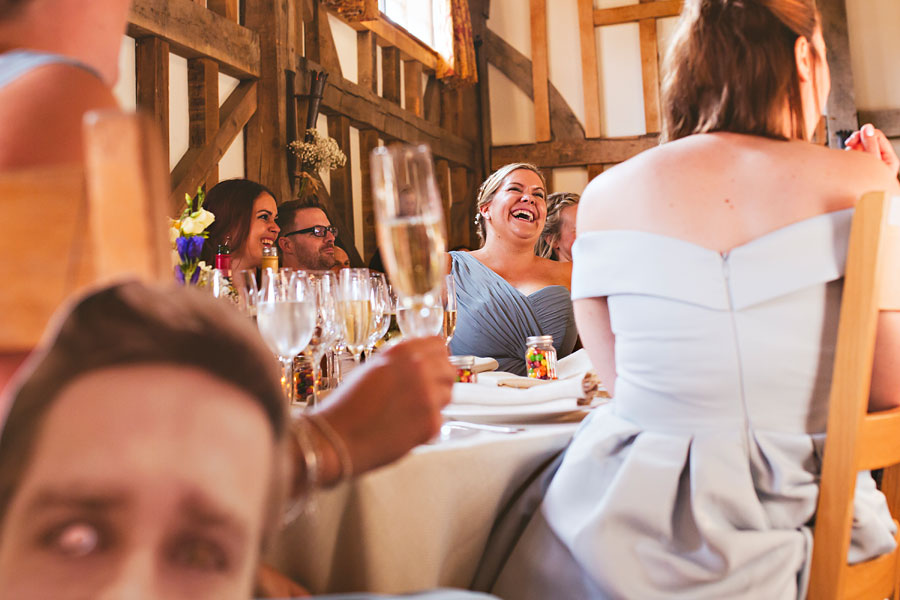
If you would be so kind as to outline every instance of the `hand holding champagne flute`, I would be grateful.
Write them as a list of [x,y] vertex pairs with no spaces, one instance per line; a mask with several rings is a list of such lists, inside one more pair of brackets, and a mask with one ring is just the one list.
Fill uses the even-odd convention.
[[405,334],[411,337],[435,336],[442,328],[443,310],[441,300],[441,289],[445,268],[446,241],[440,195],[434,178],[432,157],[427,146],[396,145],[376,148],[372,153],[371,169],[375,199],[376,230],[383,259],[393,287],[398,293],[398,319]]

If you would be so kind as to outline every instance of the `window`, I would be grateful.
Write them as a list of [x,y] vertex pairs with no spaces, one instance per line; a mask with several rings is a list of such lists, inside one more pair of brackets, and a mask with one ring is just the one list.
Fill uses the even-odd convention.
[[435,31],[436,21],[440,23],[439,17],[444,11],[445,0],[379,0],[379,9],[388,19],[407,30],[408,32],[433,49],[439,50],[441,33]]

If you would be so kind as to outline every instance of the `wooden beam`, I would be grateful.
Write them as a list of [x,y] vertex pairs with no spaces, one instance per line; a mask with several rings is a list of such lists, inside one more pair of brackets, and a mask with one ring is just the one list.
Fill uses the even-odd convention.
[[236,23],[239,22],[239,11],[238,0],[207,0],[207,8],[231,21]]
[[359,136],[360,171],[362,194],[362,219],[363,247],[360,252],[366,264],[370,261],[377,247],[375,228],[374,205],[374,196],[371,179],[371,151],[378,146],[378,132],[372,129],[360,129]]
[[340,62],[331,30],[327,10],[317,2],[313,8],[314,19],[307,26],[305,30],[306,36],[306,56],[320,64],[329,72],[329,76],[342,75]]
[[377,52],[376,35],[369,30],[357,32],[357,81],[359,85],[369,90],[373,93],[377,94]]
[[[189,148],[201,148],[207,145],[214,137],[219,125],[218,64],[209,59],[188,59],[188,101],[189,123]],[[218,182],[218,164],[212,165],[205,179],[207,190]]]
[[245,169],[246,177],[269,187],[279,201],[284,201],[291,196],[291,174],[288,168],[287,73],[290,69],[294,53],[288,53],[289,37],[289,15],[286,0],[243,0],[246,26],[259,33],[261,71],[257,93],[257,110],[247,125],[245,141]]
[[547,9],[546,0],[530,0],[532,67],[532,77],[534,108],[534,117],[536,138],[538,142],[549,141],[551,137],[548,76]]
[[168,43],[158,38],[149,37],[136,40],[135,47],[136,101],[137,108],[149,115],[159,128],[161,139],[166,140],[163,146],[166,165],[168,162],[169,114],[169,47]]
[[[512,46],[491,30],[485,30],[484,52],[487,61],[502,72],[530,98],[534,99],[531,61]],[[585,129],[557,88],[548,80],[551,131],[554,140],[585,139]],[[487,89],[487,73],[479,74],[479,87]]]
[[601,164],[588,164],[587,166],[588,178],[588,182],[592,181],[595,177],[599,176],[605,169],[605,165]]
[[448,232],[448,249],[460,246],[474,249],[478,242],[472,235],[474,213],[469,174],[468,170],[462,167],[453,167],[450,172],[450,184],[452,192],[452,200],[450,208],[450,219],[447,224]]
[[[395,104],[375,95],[363,87],[340,77],[328,79],[323,97],[322,111],[330,115],[335,114],[346,115],[354,126],[360,129],[376,129],[385,139],[396,139],[411,143],[426,143],[431,146],[433,155],[437,158],[444,158],[455,164],[471,166],[474,162],[475,151],[472,143],[404,110]],[[308,72],[319,67],[302,57],[296,57],[297,95],[308,93]]]
[[658,133],[661,127],[660,116],[658,55],[657,25],[655,19],[642,19],[639,23],[639,29],[643,93],[646,133]]
[[190,0],[134,0],[129,18],[128,35],[136,39],[153,35],[169,43],[171,51],[186,58],[210,58],[219,63],[221,71],[238,78],[258,77],[260,73],[260,61],[259,36],[257,32],[242,26]]
[[581,50],[584,101],[585,107],[585,132],[587,137],[595,138],[600,136],[600,111],[599,78],[595,36],[593,20],[593,0],[578,0],[579,27]]
[[352,159],[350,149],[350,119],[343,115],[334,115],[328,117],[328,130],[329,136],[335,139],[347,158],[346,166],[330,171],[330,197],[333,209],[340,215],[343,226],[347,228],[349,239],[353,240],[354,222],[353,197],[352,190]]
[[821,14],[823,35],[828,51],[828,60],[831,76],[831,90],[826,107],[828,139],[828,145],[832,148],[842,148],[845,135],[857,129],[859,125],[855,100],[845,0],[819,0],[818,5]]
[[416,61],[412,60],[403,62],[405,109],[420,117],[424,117],[423,95],[422,88],[422,65]]
[[555,168],[604,163],[614,163],[621,162],[643,151],[658,145],[658,135],[653,134],[642,136],[575,141],[553,142],[520,145],[496,146],[492,149],[492,169],[513,162],[528,162],[543,168]]
[[399,105],[401,97],[401,60],[399,51],[393,47],[384,47],[382,50],[382,96],[386,99]]
[[446,225],[448,229],[448,244],[451,233],[449,230],[451,222],[450,219],[450,209],[452,202],[452,196],[450,172],[451,172],[450,165],[446,160],[439,159],[435,161],[435,175],[436,181],[441,198],[441,204],[443,209],[444,219]]
[[865,110],[860,110],[858,121],[862,124],[871,123],[877,128],[882,130],[888,138],[900,137],[900,109],[887,109],[885,110],[877,110],[873,111]]
[[594,26],[601,26],[632,22],[647,19],[654,19],[674,16],[678,16],[681,12],[684,0],[659,0],[659,1],[618,7],[594,10],[592,17]]
[[376,34],[385,45],[397,48],[403,54],[402,59],[409,60],[418,60],[427,70],[434,71],[438,69],[441,59],[437,52],[427,46],[409,33],[403,28],[380,16],[377,20],[360,22],[361,26]]
[[[478,79],[477,92],[478,90],[479,124],[480,135],[479,159],[472,176],[479,181],[484,179],[490,171],[490,154],[492,143],[488,58],[488,53],[485,42],[485,37],[488,32],[486,25],[483,20],[480,24],[480,37],[475,41],[476,64]],[[551,118],[551,131],[553,131],[553,122]],[[553,97],[551,92],[551,103]]]
[[424,118],[432,123],[439,124],[441,112],[441,87],[442,85],[434,75],[430,75],[426,85],[423,99],[424,111]]
[[202,184],[207,174],[219,161],[256,111],[257,103],[257,83],[252,81],[244,81],[236,88],[221,107],[221,117],[216,134],[201,148],[189,148],[172,172],[172,191],[170,199],[173,209],[183,205],[185,193],[194,193],[198,185]]

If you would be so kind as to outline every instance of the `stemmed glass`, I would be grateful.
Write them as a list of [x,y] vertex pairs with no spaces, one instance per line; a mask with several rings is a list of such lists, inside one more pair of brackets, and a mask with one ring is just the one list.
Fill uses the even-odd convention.
[[371,273],[372,297],[372,312],[370,334],[367,340],[365,355],[368,357],[374,349],[376,344],[387,332],[390,325],[391,311],[391,301],[390,294],[384,274],[380,273]]
[[397,145],[377,148],[371,154],[371,172],[375,202],[376,230],[383,259],[393,287],[398,293],[398,319],[405,336],[418,337],[437,334],[441,327],[443,309],[440,296],[446,258],[445,230],[440,195],[434,178],[432,157],[428,146]]
[[313,369],[313,406],[318,404],[320,368],[323,355],[340,337],[339,327],[335,297],[337,288],[337,280],[334,273],[329,271],[316,271],[308,273],[316,302],[316,319],[313,334],[305,352],[311,356]]
[[292,403],[294,399],[294,389],[292,373],[293,358],[305,348],[310,340],[315,322],[316,305],[311,286],[305,272],[286,269],[279,271],[268,269],[263,272],[262,284],[257,307],[257,324],[263,339],[281,361],[283,370],[283,386],[287,400]]
[[242,312],[255,320],[257,315],[257,306],[259,294],[255,270],[240,270],[234,277],[234,286],[237,291],[239,300],[238,305]]
[[372,286],[368,269],[342,269],[338,274],[338,310],[341,320],[344,343],[353,356],[355,362],[359,364],[360,356],[366,345],[371,325],[372,300],[371,295]]
[[457,321],[457,301],[455,280],[452,274],[449,274],[444,277],[444,285],[442,291],[443,317],[443,335],[448,348],[455,332]]

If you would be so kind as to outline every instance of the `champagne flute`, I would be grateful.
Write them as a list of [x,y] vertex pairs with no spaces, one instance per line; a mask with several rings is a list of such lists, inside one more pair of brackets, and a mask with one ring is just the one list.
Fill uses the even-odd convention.
[[268,269],[263,272],[262,288],[257,308],[257,324],[262,337],[269,347],[282,363],[283,373],[283,386],[287,400],[293,403],[294,393],[292,366],[294,356],[304,349],[310,340],[315,322],[315,302],[311,292],[311,287],[304,273],[287,269],[279,271]]
[[338,289],[339,311],[342,325],[343,339],[344,343],[353,356],[355,363],[360,364],[360,356],[366,345],[371,324],[372,301],[371,296],[371,282],[368,269],[342,269],[338,274]]
[[455,332],[457,321],[457,301],[455,280],[453,274],[449,274],[444,277],[444,286],[442,291],[443,309],[443,335],[448,348]]
[[371,277],[373,305],[372,316],[372,325],[368,339],[365,354],[367,358],[370,355],[378,341],[385,335],[390,325],[391,309],[391,301],[387,283],[384,274],[380,273],[372,273]]
[[432,157],[428,146],[396,145],[376,148],[371,155],[371,172],[375,203],[376,230],[383,259],[393,287],[398,293],[398,320],[406,336],[413,337],[435,335],[441,326],[442,312],[440,294],[446,259],[445,230],[440,195],[434,178]]
[[307,273],[312,286],[316,302],[316,317],[315,328],[309,344],[305,352],[311,356],[313,369],[313,393],[312,406],[318,405],[319,384],[318,384],[321,373],[321,361],[327,349],[340,339],[340,335],[335,298],[337,287],[337,280],[334,273],[330,271],[315,271]]
[[239,298],[239,307],[243,313],[255,321],[259,292],[255,270],[241,270],[235,275],[233,283],[237,290]]

